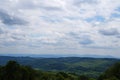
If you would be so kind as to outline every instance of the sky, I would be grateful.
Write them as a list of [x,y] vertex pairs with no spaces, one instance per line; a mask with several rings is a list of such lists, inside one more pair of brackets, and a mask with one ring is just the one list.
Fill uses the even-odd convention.
[[72,55],[70,54],[79,55],[108,55],[118,57],[120,57],[120,0],[0,0],[0,54],[10,54],[8,53],[17,54],[21,54],[19,53],[26,54],[59,54]]

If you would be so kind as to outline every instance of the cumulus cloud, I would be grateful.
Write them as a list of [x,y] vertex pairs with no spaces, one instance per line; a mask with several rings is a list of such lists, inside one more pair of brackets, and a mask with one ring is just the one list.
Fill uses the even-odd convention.
[[[88,53],[88,51],[91,53],[95,53],[93,52],[99,53],[101,50],[101,53],[109,53],[113,55],[115,51],[114,49],[116,49],[120,47],[119,34],[120,36],[120,18],[118,17],[120,12],[119,7],[120,9],[120,1],[118,0],[104,0],[106,1],[100,0],[51,0],[53,1],[47,0],[0,0],[0,46],[4,47],[5,48],[0,48],[1,53],[5,53],[14,52],[19,53],[23,51],[23,52],[30,53],[30,52],[35,53],[71,53]],[[107,51],[109,49],[113,49],[111,52]],[[3,50],[8,48],[8,51]],[[120,50],[116,50],[117,53]],[[13,48],[17,48],[15,49],[13,51]],[[100,47],[102,49],[99,51]],[[112,48],[109,47],[112,46]]]
[[81,43],[79,44],[86,45],[94,43],[91,39],[87,38],[85,38],[78,43]]
[[2,28],[0,28],[0,34],[3,34],[4,32]]
[[23,25],[27,24],[27,22],[17,17],[14,16],[16,15],[12,16],[8,14],[6,14],[8,13],[4,11],[0,11],[0,18],[1,22],[2,22],[7,25]]
[[99,33],[103,34],[101,35],[110,36],[119,35],[120,34],[117,29],[113,28],[109,29],[107,29],[99,30]]
[[91,38],[89,34],[88,36],[86,33],[86,36],[84,31],[84,33],[80,32],[70,32],[69,34],[73,39],[75,41],[81,45],[87,45],[95,43],[94,42]]

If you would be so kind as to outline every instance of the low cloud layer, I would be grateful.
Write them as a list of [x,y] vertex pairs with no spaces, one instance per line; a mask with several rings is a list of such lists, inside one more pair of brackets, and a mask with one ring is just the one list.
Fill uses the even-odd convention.
[[120,33],[120,1],[118,0],[104,0],[106,1],[100,0],[51,0],[53,1],[47,0],[16,0],[0,0],[0,53],[34,53],[39,54],[39,53],[43,54],[43,53],[47,54],[51,53],[55,54],[59,53],[66,54],[89,54],[112,55],[116,54],[120,55],[119,52],[120,52],[119,47],[120,49],[120,37],[119,39]]

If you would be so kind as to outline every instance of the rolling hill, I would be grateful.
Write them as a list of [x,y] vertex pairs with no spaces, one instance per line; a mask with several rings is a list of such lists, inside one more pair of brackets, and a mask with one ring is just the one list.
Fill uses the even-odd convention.
[[33,68],[45,71],[52,71],[56,72],[57,71],[61,71],[77,74],[84,74],[86,75],[95,77],[99,75],[107,69],[107,68],[115,63],[120,61],[119,59],[109,58],[96,58],[80,57],[69,57],[53,58],[41,58],[25,57],[16,57],[4,56],[0,56],[0,65],[5,65],[9,60],[13,60],[18,62],[23,65],[27,65],[33,67]]

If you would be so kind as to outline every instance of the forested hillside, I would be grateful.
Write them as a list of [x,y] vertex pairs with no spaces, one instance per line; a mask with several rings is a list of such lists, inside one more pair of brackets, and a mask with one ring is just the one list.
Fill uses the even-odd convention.
[[35,69],[45,71],[51,71],[56,72],[60,71],[72,73],[80,75],[85,75],[93,77],[97,77],[98,76],[107,69],[107,68],[115,63],[120,61],[119,59],[107,58],[88,58],[72,57],[56,58],[39,58],[23,57],[11,57],[1,56],[0,59],[0,65],[5,65],[9,60],[13,60],[19,62],[20,64],[30,66]]
[[92,78],[88,76],[82,75],[78,75],[66,72],[52,72],[36,70],[28,66],[25,66],[21,65],[15,61],[10,61],[4,66],[0,66],[0,80],[120,80],[120,63],[117,63],[113,65],[104,72],[98,77],[96,78]]
[[78,75],[62,72],[56,72],[58,73],[52,72],[47,72],[43,71],[45,72],[39,70],[35,70],[28,66],[25,66],[21,65],[14,61],[9,61],[5,66],[1,66],[0,69],[0,80],[81,80],[82,78],[88,80],[88,77],[84,76],[76,76]]

